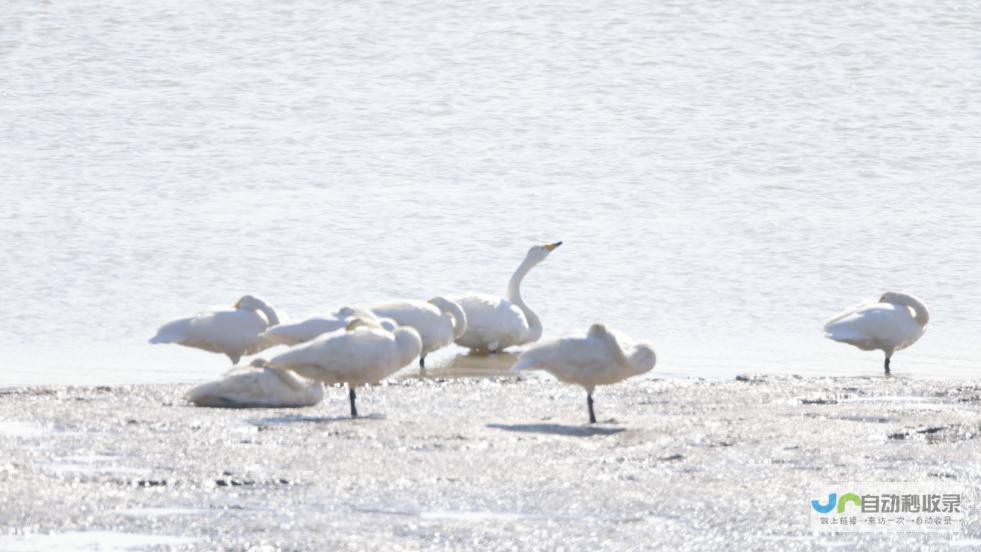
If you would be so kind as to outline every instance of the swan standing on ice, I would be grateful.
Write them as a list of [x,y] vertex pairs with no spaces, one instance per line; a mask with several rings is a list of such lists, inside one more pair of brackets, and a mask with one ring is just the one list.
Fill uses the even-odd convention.
[[197,406],[227,408],[287,408],[312,406],[319,403],[323,396],[323,385],[319,382],[311,382],[287,371],[266,367],[263,359],[255,359],[248,368],[234,370],[220,380],[197,386],[187,392],[184,398]]
[[597,385],[608,385],[650,371],[656,363],[656,356],[652,346],[645,344],[638,344],[626,351],[622,349],[616,337],[601,324],[593,324],[584,338],[575,337],[565,338],[534,345],[520,355],[512,368],[513,371],[542,369],[553,375],[560,381],[582,386],[587,392],[587,403],[590,423],[596,423],[592,394]]
[[561,241],[541,246],[534,246],[530,248],[525,258],[509,281],[506,299],[484,294],[475,294],[462,297],[457,300],[466,315],[467,327],[463,335],[455,340],[458,345],[478,351],[495,353],[508,347],[537,341],[542,336],[542,325],[540,319],[525,303],[520,294],[520,285],[526,274],[535,266],[546,258],[550,252],[561,245]]
[[422,346],[421,338],[415,329],[401,326],[393,331],[384,330],[377,322],[355,319],[344,329],[323,335],[311,341],[292,348],[268,361],[267,367],[294,371],[304,377],[330,385],[343,382],[348,385],[351,417],[357,417],[355,388],[368,383],[376,383],[407,365],[420,354]]
[[234,310],[224,310],[201,313],[193,317],[176,320],[163,325],[154,337],[149,340],[150,344],[165,343],[174,343],[227,355],[233,364],[237,364],[242,356],[256,353],[270,346],[260,335],[268,328],[279,324],[279,319],[274,309],[268,304],[260,299],[250,295],[244,295],[234,306]]
[[442,297],[435,297],[425,302],[415,300],[399,301],[361,305],[365,309],[370,310],[374,315],[394,320],[398,325],[412,327],[419,333],[422,341],[422,349],[419,361],[420,367],[425,367],[425,358],[427,354],[451,344],[463,335],[467,328],[467,317],[459,304]]
[[[268,329],[261,335],[271,345],[283,345],[292,346],[309,341],[323,334],[328,333],[344,328],[353,320],[358,318],[366,320],[376,318],[371,312],[362,309],[350,307],[343,307],[327,317],[314,317],[297,323],[279,324]],[[390,326],[389,331],[395,328]]]
[[929,315],[924,303],[911,295],[894,292],[885,292],[878,301],[861,304],[837,316],[825,324],[824,329],[825,338],[853,345],[863,350],[882,350],[885,354],[884,367],[886,376],[890,374],[890,360],[894,352],[910,346],[922,336],[929,321]]

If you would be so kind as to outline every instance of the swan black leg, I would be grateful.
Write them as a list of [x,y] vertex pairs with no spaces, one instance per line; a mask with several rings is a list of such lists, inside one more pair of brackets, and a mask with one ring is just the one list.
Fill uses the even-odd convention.
[[886,356],[884,366],[885,371],[885,375],[888,376],[891,374],[890,367],[890,357]]
[[593,407],[593,399],[591,393],[587,393],[587,402],[589,414],[589,423],[596,423],[596,420]]
[[425,355],[420,355],[419,364],[420,368],[425,368]]
[[356,397],[355,390],[352,386],[349,390],[350,412],[352,418],[357,418],[358,415],[355,403]]

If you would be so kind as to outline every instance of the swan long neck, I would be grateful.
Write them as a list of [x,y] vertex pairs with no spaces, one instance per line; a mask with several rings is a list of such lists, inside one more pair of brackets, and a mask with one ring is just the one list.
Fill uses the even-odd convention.
[[400,327],[395,330],[394,334],[398,347],[401,366],[404,366],[420,355],[422,350],[422,341],[417,331],[409,327]]
[[266,368],[270,370],[281,382],[294,391],[301,392],[305,390],[306,386],[299,378],[292,373],[286,370],[278,368]]
[[598,337],[604,341],[617,364],[632,374],[637,375],[644,373],[652,369],[656,362],[656,357],[653,348],[645,344],[634,345],[629,355],[626,354],[615,335],[599,325],[594,325],[590,330],[589,335]]
[[650,346],[643,344],[637,344],[634,348],[629,357],[629,361],[633,369],[635,374],[641,374],[650,371],[656,363],[656,355],[654,351]]
[[537,263],[530,258],[526,258],[512,276],[508,284],[507,293],[507,297],[508,301],[517,306],[524,314],[529,324],[528,331],[524,337],[525,343],[537,341],[541,337],[543,329],[539,318],[527,305],[523,300],[520,293],[520,286],[524,277]]
[[633,365],[631,361],[624,353],[622,348],[614,335],[605,331],[600,334],[607,345],[617,364],[626,369],[631,370],[633,369]]
[[892,293],[891,298],[893,302],[907,306],[913,309],[914,313],[914,318],[921,327],[925,327],[929,321],[929,314],[924,304],[916,298],[910,295],[898,293]]
[[280,320],[277,314],[273,308],[268,304],[263,301],[256,299],[257,307],[266,317],[270,327],[275,326],[280,324]]
[[452,319],[453,332],[454,340],[458,339],[466,332],[467,326],[467,319],[465,313],[458,303],[454,302],[442,297],[435,297],[427,301],[441,310],[444,314],[448,314]]

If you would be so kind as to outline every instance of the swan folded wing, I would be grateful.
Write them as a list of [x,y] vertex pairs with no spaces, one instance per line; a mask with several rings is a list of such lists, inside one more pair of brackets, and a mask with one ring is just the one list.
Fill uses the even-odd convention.
[[588,333],[588,338],[595,339],[606,347],[608,353],[611,359],[615,361],[618,366],[624,370],[633,370],[634,368],[626,356],[620,342],[615,334],[600,324],[594,324],[590,329]]
[[523,312],[516,306],[504,299],[488,295],[478,294],[461,298],[457,300],[466,313],[467,323],[466,333],[458,340],[461,345],[471,347],[480,347],[487,344],[498,343],[498,349],[502,349],[514,343],[518,343],[528,327],[528,322]]
[[393,319],[399,326],[412,327],[419,333],[426,353],[444,346],[452,342],[452,327],[445,324],[440,309],[424,301],[404,301],[406,302],[384,303],[369,305],[365,307],[376,317]]
[[266,329],[266,319],[256,312],[243,310],[203,313],[194,317],[173,321],[160,328],[157,335],[151,339],[150,343],[177,343],[214,352],[251,351],[262,342],[257,336]]
[[347,317],[331,318],[318,318],[309,319],[301,322],[289,324],[283,324],[270,328],[263,333],[263,338],[269,341],[270,345],[294,345],[312,340],[321,335],[344,328],[348,322]]
[[827,331],[829,327],[841,321],[854,316],[859,313],[867,309],[877,306],[879,303],[864,302],[856,305],[843,311],[826,322],[824,326],[825,330]]
[[152,344],[165,343],[179,343],[189,337],[189,329],[193,318],[185,318],[172,321],[165,324],[159,328],[156,335],[148,341]]
[[834,318],[825,325],[825,336],[833,340],[850,344],[866,350],[881,349],[897,350],[912,344],[922,333],[922,329],[915,321],[909,308],[904,305],[878,304],[868,304]]
[[220,344],[227,350],[242,350],[250,354],[262,350],[262,341],[258,336],[267,329],[268,324],[264,316],[257,312],[245,310],[236,310],[232,311],[219,311],[207,316],[196,317],[191,323],[191,332],[202,339],[213,343]]
[[[331,384],[335,383],[357,381],[370,382],[379,380],[401,367],[399,363],[398,348],[392,334],[386,331],[362,328],[351,332],[339,331],[324,335],[312,341],[295,347],[271,359],[267,365],[271,367],[292,370],[305,377]],[[377,380],[373,378],[379,373],[383,373]]]
[[322,387],[307,385],[295,376],[275,369],[266,368],[258,370],[237,370],[220,380],[198,386],[190,390],[184,397],[197,406],[232,408],[265,407],[290,407],[311,406],[318,403],[322,397]]
[[601,374],[610,370],[611,365],[619,366],[609,351],[608,345],[596,337],[576,338],[569,337],[535,345],[522,353],[512,370],[527,370],[540,369],[550,373],[562,382],[583,384],[583,382],[604,379]]

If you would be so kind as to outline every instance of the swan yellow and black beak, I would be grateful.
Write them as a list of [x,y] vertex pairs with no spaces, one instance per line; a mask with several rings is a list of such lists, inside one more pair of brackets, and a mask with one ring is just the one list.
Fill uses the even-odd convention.
[[563,244],[562,240],[557,242],[544,245],[545,249],[550,252],[558,247]]

